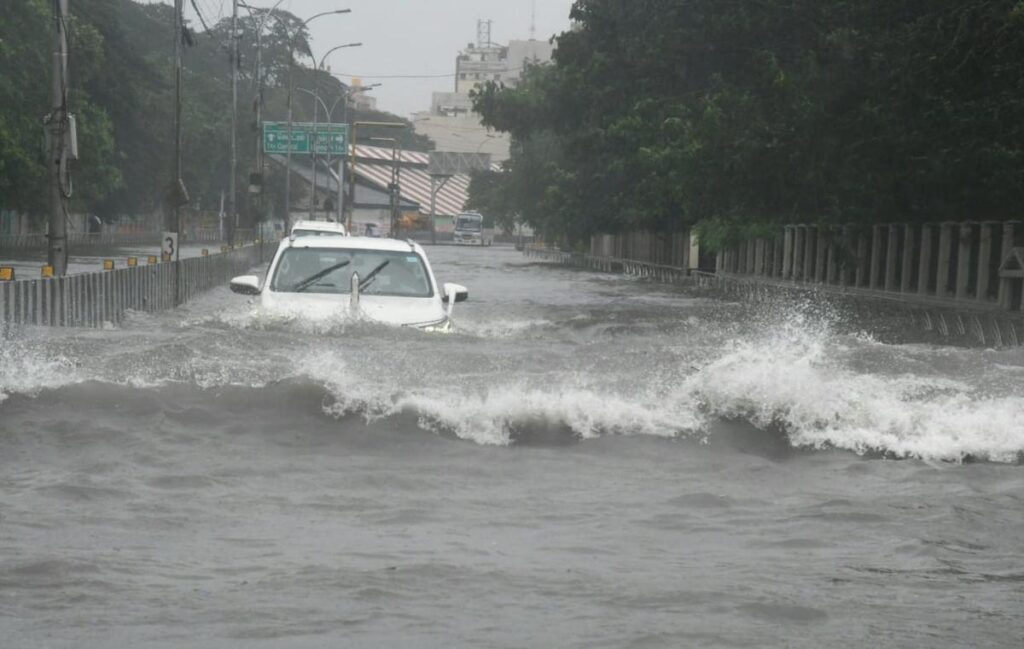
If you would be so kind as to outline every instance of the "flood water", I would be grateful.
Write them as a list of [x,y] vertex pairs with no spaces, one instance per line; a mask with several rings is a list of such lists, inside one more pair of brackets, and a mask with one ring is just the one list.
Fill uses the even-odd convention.
[[429,249],[439,280],[467,284],[471,301],[455,306],[459,333],[446,336],[339,322],[325,326],[261,318],[245,298],[220,288],[172,313],[130,316],[121,329],[97,331],[24,330],[0,342],[0,647],[92,647],[1021,647],[1024,617],[1024,352],[884,343],[804,304],[742,305],[691,294],[681,288],[533,263],[511,250]]

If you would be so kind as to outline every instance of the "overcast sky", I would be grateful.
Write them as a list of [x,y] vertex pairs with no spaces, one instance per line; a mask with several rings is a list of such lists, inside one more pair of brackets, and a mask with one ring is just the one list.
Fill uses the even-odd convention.
[[[412,112],[429,109],[432,90],[453,90],[454,61],[458,51],[476,40],[477,19],[493,20],[492,41],[503,44],[512,39],[529,39],[532,0],[284,0],[280,5],[303,19],[331,9],[351,8],[352,13],[318,18],[309,24],[313,51],[318,59],[333,46],[351,42],[363,42],[362,48],[342,49],[332,54],[327,61],[333,72],[360,76],[365,84],[378,82],[384,85],[375,90],[380,108],[407,117]],[[573,0],[536,0],[536,38],[544,40],[569,28],[568,14]],[[194,0],[209,23],[231,14],[232,0]],[[277,0],[246,0],[247,5],[272,7]],[[190,0],[185,0],[186,18],[198,25]],[[403,75],[436,78],[389,78]],[[172,0],[158,0],[170,5]]]

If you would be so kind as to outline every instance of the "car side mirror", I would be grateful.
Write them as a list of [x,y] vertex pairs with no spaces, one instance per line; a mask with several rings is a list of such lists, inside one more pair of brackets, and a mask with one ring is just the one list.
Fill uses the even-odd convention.
[[445,283],[443,287],[443,295],[442,300],[447,306],[447,315],[450,319],[452,312],[454,303],[466,301],[469,296],[468,289],[464,286],[452,283]]
[[454,302],[457,303],[466,301],[469,297],[468,289],[464,286],[452,283],[445,283],[443,287],[444,291],[442,301],[445,303],[449,303],[454,295]]
[[230,287],[233,292],[244,295],[259,295],[261,291],[259,277],[252,275],[234,277],[230,283]]

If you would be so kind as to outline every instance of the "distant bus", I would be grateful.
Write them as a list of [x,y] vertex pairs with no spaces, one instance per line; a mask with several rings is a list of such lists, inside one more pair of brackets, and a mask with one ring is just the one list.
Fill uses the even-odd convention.
[[458,215],[455,219],[454,228],[454,243],[460,245],[466,245],[489,246],[493,243],[493,236],[485,232],[483,225],[483,216],[475,212],[466,212]]

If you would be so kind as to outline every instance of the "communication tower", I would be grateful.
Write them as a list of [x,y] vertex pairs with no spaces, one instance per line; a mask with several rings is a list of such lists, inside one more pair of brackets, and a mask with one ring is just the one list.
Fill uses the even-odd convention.
[[480,48],[492,47],[491,35],[492,27],[492,20],[487,20],[479,19],[477,26],[477,46]]

